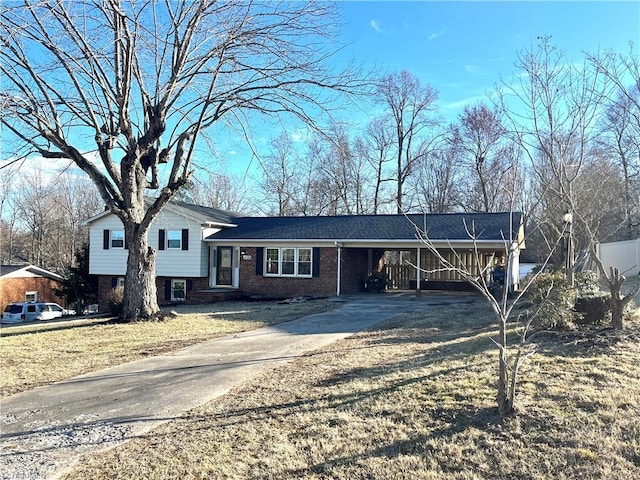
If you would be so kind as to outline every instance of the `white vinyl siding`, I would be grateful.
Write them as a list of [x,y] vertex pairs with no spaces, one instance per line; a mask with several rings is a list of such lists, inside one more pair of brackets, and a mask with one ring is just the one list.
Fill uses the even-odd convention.
[[[185,218],[170,212],[164,212],[153,222],[150,235],[154,239],[149,243],[157,250],[156,265],[157,275],[165,277],[205,277],[208,273],[207,259],[203,260],[202,251],[208,248],[202,240],[201,226],[194,221],[190,222]],[[166,231],[165,250],[159,250],[158,240],[160,228]],[[182,244],[182,229],[189,229],[187,245]]]
[[[186,217],[168,209],[164,209],[158,216],[151,225],[148,235],[148,243],[156,252],[156,272],[157,276],[180,278],[203,277],[208,276],[208,247],[203,240],[204,236],[219,231],[210,227],[203,228],[199,220]],[[127,250],[123,248],[114,248],[104,249],[104,231],[123,231],[123,225],[115,215],[108,215],[94,221],[90,226],[90,274],[124,276],[126,269]],[[180,243],[179,248],[170,248],[160,249],[158,243],[160,229],[170,232],[180,233],[179,239]],[[182,247],[182,229],[188,229],[188,244]],[[166,243],[171,238],[167,234]]]
[[[108,215],[98,220],[91,224],[89,233],[90,249],[89,257],[91,274],[122,276],[126,273],[126,262],[128,250],[121,248],[111,248],[113,238],[110,232],[119,231],[123,231],[123,226],[119,219],[114,215]],[[109,248],[105,249],[105,231],[107,231]]]

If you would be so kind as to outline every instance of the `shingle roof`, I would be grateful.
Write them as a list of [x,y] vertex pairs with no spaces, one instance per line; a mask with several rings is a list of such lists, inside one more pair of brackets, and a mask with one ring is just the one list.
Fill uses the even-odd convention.
[[[469,230],[473,229],[479,240],[501,240],[509,237],[510,213],[457,213],[451,214],[372,215],[317,217],[243,217],[234,219],[235,228],[228,228],[208,237],[208,240],[364,240],[385,240],[396,241],[416,239],[416,226],[422,231],[426,225],[429,237],[433,240],[469,240],[469,236],[465,228],[465,223]],[[522,215],[518,213],[513,213],[513,223],[511,227],[517,231]]]
[[30,266],[27,264],[23,264],[19,265],[0,265],[0,276],[3,276],[13,272],[24,268]]
[[[198,205],[176,200],[171,200],[165,207],[173,210],[182,211],[183,214],[194,217],[204,222],[208,222],[223,225],[230,225],[234,224],[235,219],[243,215],[236,212],[227,211],[204,206]],[[113,215],[110,211],[106,210],[84,221],[84,225],[88,225],[95,221],[108,215]],[[155,200],[151,196],[144,199],[148,208]]]
[[236,219],[242,215],[239,213],[192,204],[181,201],[172,200],[169,205],[179,209],[187,210],[195,214],[205,218],[214,223],[227,224],[235,224]]
[[0,277],[19,277],[30,276],[28,275],[24,275],[25,272],[38,276],[51,278],[58,281],[63,280],[63,277],[55,273],[31,264],[22,264],[18,265],[0,265]]

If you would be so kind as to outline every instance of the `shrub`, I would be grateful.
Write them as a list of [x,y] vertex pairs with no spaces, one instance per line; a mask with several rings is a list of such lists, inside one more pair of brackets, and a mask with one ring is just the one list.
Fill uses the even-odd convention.
[[109,295],[107,302],[107,306],[110,313],[115,316],[119,316],[122,314],[123,306],[123,295],[124,293],[122,288],[113,289]]
[[602,293],[603,294],[589,295],[582,295],[576,298],[574,309],[576,313],[576,316],[574,320],[576,324],[586,325],[590,325],[603,322],[608,318],[610,311],[610,299],[609,295]]
[[557,272],[546,272],[539,274],[527,291],[527,298],[531,301],[532,305],[531,309],[536,318],[536,325],[548,328],[571,328],[574,316],[573,307],[573,293],[563,272],[555,271]]
[[597,273],[590,270],[586,270],[575,274],[574,284],[576,289],[580,295],[597,295],[600,291],[600,287]]

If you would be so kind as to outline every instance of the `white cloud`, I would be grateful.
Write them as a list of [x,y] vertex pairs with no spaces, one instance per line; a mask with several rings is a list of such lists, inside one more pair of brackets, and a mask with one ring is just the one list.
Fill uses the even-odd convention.
[[369,22],[370,25],[376,32],[381,33],[385,33],[385,32],[378,24],[377,20],[374,19]]
[[444,29],[437,32],[432,32],[428,37],[428,41],[431,41],[443,35],[447,31],[445,30]]
[[472,74],[482,74],[481,68],[476,65],[470,64],[465,64],[464,67],[465,72]]
[[81,170],[69,159],[58,159],[46,158],[39,156],[34,156],[27,159],[20,160],[12,163],[12,159],[7,159],[0,162],[0,167],[6,166],[7,171],[15,170],[19,171],[20,176],[39,176],[46,181],[53,181],[61,174],[68,174],[76,176],[85,176],[86,174]]
[[465,106],[474,104],[478,102],[485,101],[487,97],[483,95],[475,95],[466,98],[451,102],[446,103],[440,105],[443,110],[450,111],[462,110]]

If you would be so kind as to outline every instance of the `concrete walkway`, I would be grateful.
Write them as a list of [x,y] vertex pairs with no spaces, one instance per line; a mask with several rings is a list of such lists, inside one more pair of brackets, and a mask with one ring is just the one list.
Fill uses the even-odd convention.
[[174,419],[186,412],[226,393],[269,368],[273,368],[394,316],[440,304],[477,301],[478,297],[463,295],[401,294],[388,294],[348,296],[335,299],[342,304],[335,310],[305,317],[295,321],[215,339],[167,354],[138,361],[96,372],[8,397],[1,402],[0,429],[0,479],[30,478],[56,478],[72,467],[84,454],[110,448],[152,430],[160,424]]

